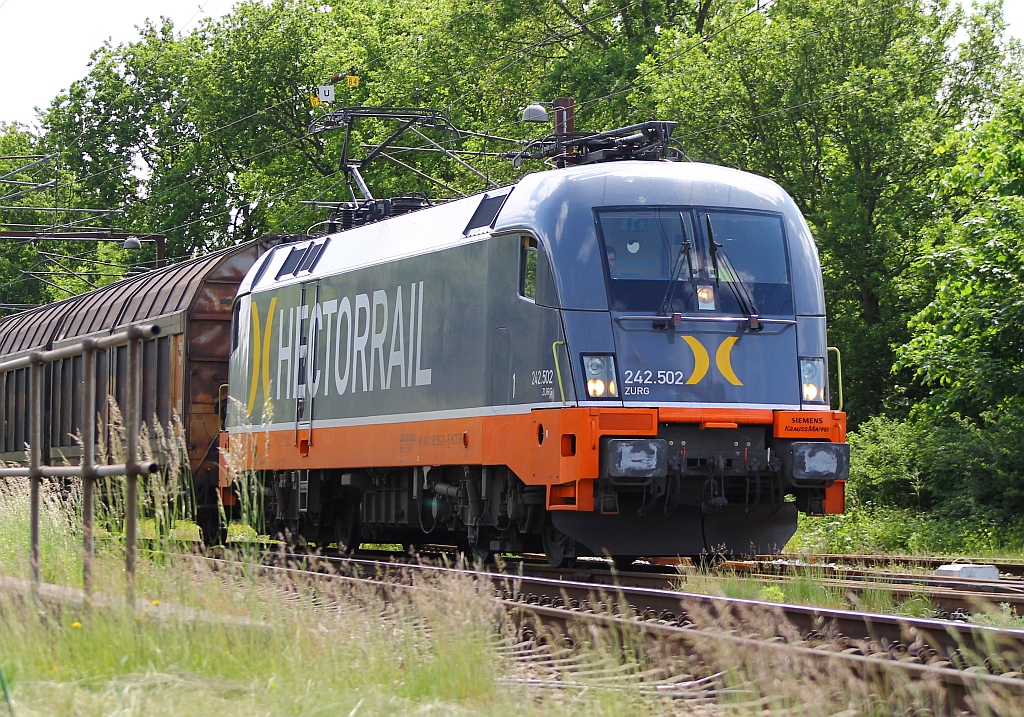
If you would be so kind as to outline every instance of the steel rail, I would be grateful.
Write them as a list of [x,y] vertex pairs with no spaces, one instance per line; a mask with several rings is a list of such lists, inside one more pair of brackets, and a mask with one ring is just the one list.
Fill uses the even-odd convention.
[[856,554],[813,554],[786,553],[778,555],[767,555],[757,556],[757,559],[762,561],[783,559],[804,561],[812,565],[829,564],[871,566],[899,565],[906,566],[916,566],[934,569],[942,565],[958,562],[969,564],[994,565],[1001,574],[1008,574],[1018,577],[1024,578],[1024,560],[990,559],[976,557],[956,558],[932,556],[870,555]]
[[[498,589],[522,595],[538,604],[560,600],[577,604],[614,603],[624,601],[639,614],[671,621],[690,609],[705,610],[726,618],[744,620],[748,618],[780,620],[790,623],[804,635],[831,635],[898,647],[920,643],[934,649],[942,658],[968,666],[977,657],[998,648],[1003,659],[1015,669],[1024,663],[1024,631],[930,618],[921,618],[718,596],[667,589],[640,587],[579,580],[580,570],[562,570],[559,577],[545,577],[527,574],[479,571],[418,563],[386,562],[358,558],[269,553],[276,558],[294,561],[319,561],[324,564],[386,575],[389,569],[469,575],[490,579]],[[623,580],[633,576],[594,570],[590,575],[599,580]],[[558,571],[546,569],[548,575]]]
[[588,613],[556,607],[532,605],[524,606],[514,601],[502,600],[503,605],[541,623],[556,624],[565,631],[574,623],[580,622],[612,629],[625,634],[634,629],[642,635],[689,650],[708,642],[724,644],[749,653],[761,654],[766,658],[796,656],[812,662],[840,665],[859,675],[863,681],[887,685],[893,677],[903,676],[918,680],[938,680],[943,685],[952,712],[970,711],[973,698],[988,694],[1005,699],[1018,699],[1024,696],[1024,679],[856,654],[819,649],[786,643],[740,636],[723,631],[690,628],[646,622],[641,623],[617,616]]
[[[901,639],[931,637],[924,627],[942,631],[949,627],[973,638],[975,645],[989,648],[999,643],[995,638],[1012,634],[1019,647],[1024,647],[1024,631],[1007,631],[935,621],[821,609],[730,598],[638,588],[618,588],[612,593],[598,590],[603,586],[500,573],[408,563],[385,563],[369,560],[267,552],[267,556],[292,563],[287,565],[261,564],[258,569],[341,581],[394,591],[434,589],[401,581],[412,572],[459,575],[492,582],[496,590],[496,601],[518,619],[520,625],[532,625],[537,632],[549,631],[569,635],[574,624],[611,629],[623,634],[634,633],[654,641],[660,647],[671,646],[688,653],[702,644],[714,643],[765,656],[790,655],[825,665],[839,665],[875,684],[889,684],[889,678],[900,676],[915,680],[936,680],[944,687],[951,712],[971,709],[973,700],[983,700],[987,696],[1018,700],[1024,697],[1024,679],[990,673],[977,669],[957,669],[948,663],[926,664],[889,657]],[[744,614],[775,618],[775,625],[808,626],[820,636],[826,620],[856,629],[885,645],[884,633],[896,638],[884,649],[872,654],[859,654],[851,649],[836,650],[820,649],[797,643],[737,635],[727,627],[703,628],[688,622],[685,626],[662,619],[641,619],[614,614],[627,599],[634,610],[644,597],[648,605],[672,605],[677,610],[712,608],[708,613],[713,618],[725,618],[725,625],[741,623]],[[317,569],[322,564],[374,569],[372,578],[358,573],[323,572]],[[536,594],[524,594],[526,588],[541,591],[565,604],[532,602]],[[310,562],[313,569],[297,568],[294,561]],[[956,641],[963,665],[965,643]],[[239,562],[213,558],[197,558],[227,564]],[[600,598],[595,612],[586,601]],[[401,569],[403,575],[389,575],[388,569]],[[587,596],[577,604],[574,595]]]
[[[996,609],[1001,603],[1024,608],[1024,582],[999,582],[976,579],[878,573],[852,576],[844,580],[842,575],[811,575],[825,586],[841,589],[854,596],[869,591],[886,591],[901,599],[925,597],[936,607],[950,614]],[[613,572],[603,567],[589,568],[580,562],[573,568],[557,568],[525,561],[507,561],[528,575],[593,583],[673,590],[678,590],[687,578],[674,567],[634,565],[626,569]],[[764,574],[757,571],[774,567],[774,563],[758,563],[739,561],[729,561],[719,565],[717,570],[726,569],[749,574],[750,579],[780,582],[808,577],[801,574],[786,574],[787,569],[826,570],[826,566],[798,566],[778,565],[778,572]],[[382,551],[373,556],[386,559],[395,555]],[[360,555],[369,554],[360,550]]]
[[1024,580],[1016,576],[996,579],[978,578],[933,574],[920,574],[901,571],[852,567],[839,565],[781,563],[776,561],[766,562],[728,561],[719,567],[741,573],[747,573],[759,577],[771,577],[797,574],[801,571],[821,577],[832,577],[845,580],[873,580],[891,581],[895,584],[915,584],[928,586],[947,587],[960,590],[975,590],[986,592],[1024,593]]

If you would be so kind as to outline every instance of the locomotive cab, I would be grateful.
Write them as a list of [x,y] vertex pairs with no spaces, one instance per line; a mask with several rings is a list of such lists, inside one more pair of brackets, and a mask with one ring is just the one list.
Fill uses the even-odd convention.
[[817,253],[807,226],[789,197],[770,180],[709,164],[628,163],[580,169],[572,178],[543,178],[546,201],[541,208],[517,205],[514,193],[499,218],[499,226],[532,225],[552,272],[565,328],[566,362],[572,374],[577,405],[597,410],[600,423],[645,426],[643,433],[601,435],[593,512],[552,512],[553,526],[598,553],[625,554],[719,551],[742,554],[779,551],[795,530],[797,512],[841,512],[849,461],[844,414],[830,409],[823,293]]

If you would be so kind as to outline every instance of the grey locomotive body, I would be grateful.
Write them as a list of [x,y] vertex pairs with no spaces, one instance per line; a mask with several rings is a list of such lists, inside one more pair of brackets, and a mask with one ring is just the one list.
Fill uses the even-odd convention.
[[236,468],[269,471],[269,513],[280,529],[345,546],[361,538],[413,544],[453,539],[481,553],[542,548],[557,563],[582,553],[622,556],[779,551],[795,530],[797,512],[839,512],[848,463],[844,414],[829,407],[824,301],[818,257],[808,227],[791,199],[772,181],[734,170],[696,163],[624,161],[536,173],[503,189],[312,240],[276,247],[255,265],[240,287],[233,320],[228,431]]

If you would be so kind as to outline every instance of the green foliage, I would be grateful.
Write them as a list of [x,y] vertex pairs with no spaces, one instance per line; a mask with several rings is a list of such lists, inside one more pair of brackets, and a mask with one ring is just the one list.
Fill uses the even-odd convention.
[[[1024,507],[1024,477],[1015,464],[1015,438],[1024,422],[1024,101],[1020,45],[1007,44],[999,1],[964,9],[952,0],[782,0],[754,7],[746,0],[594,0],[372,0],[358,4],[245,0],[219,20],[205,20],[181,35],[166,21],[146,23],[136,41],[97,48],[88,74],[56,98],[42,117],[42,134],[0,124],[0,155],[59,153],[49,169],[58,186],[23,197],[25,204],[123,210],[124,214],[86,219],[28,211],[0,211],[3,223],[108,224],[133,232],[166,232],[170,257],[185,257],[268,233],[305,232],[325,216],[300,201],[349,199],[339,167],[342,133],[307,134],[311,122],[333,107],[313,107],[316,86],[354,67],[362,80],[356,88],[337,84],[337,105],[425,106],[445,109],[459,128],[525,140],[550,129],[518,123],[520,109],[531,101],[569,95],[577,100],[577,129],[607,129],[656,116],[680,122],[676,134],[690,156],[770,176],[790,192],[808,219],[821,255],[832,342],[843,350],[854,454],[851,503],[868,510],[940,511],[951,520],[1009,526]],[[0,245],[0,299],[38,305],[117,280],[131,264],[152,259],[150,246],[134,256],[116,246],[43,242]],[[376,197],[423,190],[442,200],[511,181],[544,165],[530,162],[518,169],[494,153],[510,146],[472,134],[437,141],[478,153],[471,161],[487,179],[444,156],[395,150],[393,161],[380,156],[365,173]],[[353,135],[352,154],[360,157],[395,128],[387,122],[367,122]],[[397,165],[405,162],[439,180],[433,185]],[[42,175],[26,171],[16,181],[39,181]],[[18,168],[0,159],[0,174]]]
[[981,424],[956,414],[941,420],[932,415],[900,420],[873,417],[851,435],[851,473],[848,487],[848,514],[823,518],[803,518],[789,549],[825,552],[894,552],[968,554],[1024,548],[1024,529],[1019,518],[1024,508],[1024,470],[1019,461],[1020,431],[1024,418],[1019,412],[988,414]]
[[1020,412],[987,413],[984,423],[956,415],[940,419],[935,416],[917,417],[902,421],[875,417],[851,437],[852,452],[850,487],[853,505],[888,506],[934,510],[948,520],[977,520],[1000,524],[1016,522],[1024,509],[1024,469],[1019,460],[1020,430],[1024,417]]
[[1024,188],[1024,85],[1007,92],[999,112],[990,122],[963,137],[967,149],[944,181],[943,188],[956,212],[935,229],[934,248],[926,257],[921,272],[935,278],[935,297],[911,322],[914,339],[899,352],[902,365],[913,369],[930,392],[928,405],[941,412],[957,411],[977,418],[994,409],[1021,410],[1024,404],[1024,199],[1020,195]]
[[928,228],[928,246],[914,267],[922,283],[933,285],[932,298],[908,323],[913,338],[898,349],[898,369],[914,375],[919,402],[905,421],[874,417],[851,435],[852,461],[850,488],[852,503],[881,512],[892,507],[932,511],[934,526],[924,530],[908,527],[925,519],[900,520],[902,535],[892,537],[897,544],[910,545],[916,541],[950,550],[1021,543],[1021,515],[1024,510],[1024,468],[1020,460],[1021,431],[1024,424],[1024,201],[1019,194],[1024,186],[1024,85],[1010,85],[993,117],[973,130],[951,134],[946,146],[958,148],[959,160],[936,180],[950,211]]
[[[682,29],[665,30],[644,68],[653,92],[638,91],[637,99],[681,123],[676,134],[692,157],[739,167],[773,178],[792,194],[814,231],[823,262],[830,330],[845,359],[850,412],[855,423],[877,412],[893,387],[891,347],[907,340],[906,319],[921,306],[923,292],[911,267],[920,254],[920,232],[938,211],[929,172],[952,163],[950,152],[941,151],[946,135],[974,113],[983,112],[996,91],[1001,70],[999,36],[1003,22],[995,6],[969,23],[946,3],[812,0],[789,0],[757,13],[745,2],[724,2],[703,40]],[[965,27],[969,38],[958,48],[953,38]]]
[[[430,106],[447,110],[460,128],[529,137],[537,129],[516,123],[522,105],[554,94],[603,95],[619,80],[630,81],[638,62],[653,45],[656,21],[667,14],[657,3],[629,4],[596,3],[574,9],[561,2],[536,2],[522,7],[501,2],[381,0],[356,6],[293,1],[273,3],[243,2],[221,20],[204,22],[185,36],[176,36],[169,23],[145,25],[138,41],[118,46],[107,44],[94,53],[92,70],[54,101],[45,118],[48,142],[66,153],[82,203],[126,208],[131,229],[167,232],[170,255],[183,255],[273,232],[301,232],[322,217],[321,212],[298,204],[301,199],[348,199],[338,167],[341,133],[308,135],[310,122],[332,107],[313,108],[309,97],[332,75],[356,67],[362,80],[357,88],[338,85],[338,105]],[[366,175],[376,196],[427,189],[437,197],[454,195],[380,158]],[[444,157],[402,155],[403,160],[461,192],[478,191],[486,186],[479,176]],[[395,128],[384,122],[366,122],[354,136],[352,152],[357,157]],[[509,182],[518,174],[507,160],[480,156],[474,163],[496,182]],[[509,150],[472,137],[460,146],[471,151]],[[617,119],[599,111],[594,120]]]
[[846,514],[821,517],[801,516],[798,531],[785,548],[790,552],[823,553],[976,556],[1018,554],[1024,549],[1024,531],[972,518],[947,520],[940,513],[890,507],[852,507]]

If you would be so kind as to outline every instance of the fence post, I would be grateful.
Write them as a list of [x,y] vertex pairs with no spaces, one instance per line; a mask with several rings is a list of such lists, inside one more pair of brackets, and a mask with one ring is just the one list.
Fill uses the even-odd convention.
[[31,355],[30,382],[30,436],[29,459],[30,495],[30,558],[33,581],[37,588],[41,581],[40,528],[40,492],[42,473],[42,468],[43,380],[42,374],[45,369],[41,354],[34,351]]
[[129,329],[128,356],[128,370],[126,378],[126,429],[127,457],[125,470],[127,483],[127,498],[125,531],[126,557],[127,597],[130,607],[134,606],[135,593],[138,496],[138,444],[139,440],[141,367],[140,362],[140,330],[132,325]]
[[92,597],[92,570],[94,554],[94,491],[96,475],[95,468],[96,424],[96,340],[88,339],[83,342],[83,398],[81,431],[83,447],[81,462],[83,482],[83,589],[87,601]]

